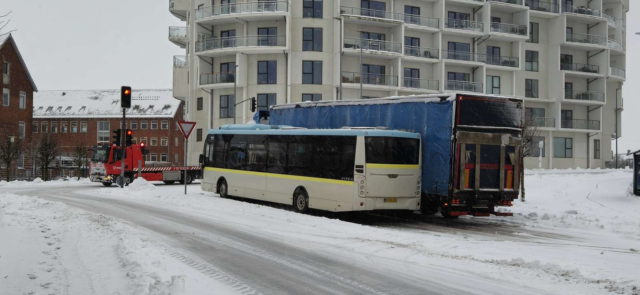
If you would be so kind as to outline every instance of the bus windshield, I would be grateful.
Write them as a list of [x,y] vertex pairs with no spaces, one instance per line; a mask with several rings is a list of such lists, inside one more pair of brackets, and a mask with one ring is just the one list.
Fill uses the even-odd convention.
[[94,146],[93,149],[93,154],[91,160],[92,162],[97,163],[107,163],[109,155],[110,147],[108,146]]
[[366,163],[387,164],[396,164],[415,165],[419,164],[419,151],[420,147],[418,139],[395,137],[367,137],[365,141],[366,143]]

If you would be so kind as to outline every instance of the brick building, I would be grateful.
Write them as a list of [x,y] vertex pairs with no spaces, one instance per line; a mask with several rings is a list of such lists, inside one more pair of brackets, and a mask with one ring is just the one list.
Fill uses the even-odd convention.
[[[0,104],[0,136],[5,137],[13,138],[14,142],[21,141],[25,143],[29,143],[31,139],[32,114],[33,106],[33,94],[37,89],[17,46],[13,36],[11,34],[0,37],[0,64],[2,72],[2,80],[0,85],[2,96],[2,101]],[[27,179],[32,177],[32,163],[31,158],[27,152],[21,155],[17,162],[13,164],[10,173],[11,179]],[[0,176],[3,180],[6,175],[4,164],[0,163]],[[0,138],[0,140],[6,140],[6,138]]]
[[[98,144],[110,144],[113,140],[113,131],[119,128],[119,124],[122,120],[122,112],[120,106],[120,89],[111,90],[39,91],[34,100],[33,122],[31,126],[32,136],[40,136],[44,134],[55,135],[62,151],[58,161],[51,167],[54,177],[61,176],[74,176],[77,170],[73,163],[73,151],[76,146],[94,146]],[[126,129],[132,129],[135,143],[146,142],[149,152],[146,161],[170,162],[174,165],[182,165],[184,161],[184,139],[178,128],[177,122],[183,119],[183,111],[182,102],[174,98],[172,90],[132,90],[132,107],[128,110],[126,118]]]

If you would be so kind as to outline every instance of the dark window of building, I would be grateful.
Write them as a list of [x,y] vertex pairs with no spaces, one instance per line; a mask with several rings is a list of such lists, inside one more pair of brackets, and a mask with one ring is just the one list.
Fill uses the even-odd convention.
[[537,98],[539,97],[538,86],[539,81],[536,79],[525,79],[525,97],[530,98]]
[[277,84],[277,61],[258,61],[258,84]]
[[554,157],[557,158],[572,158],[573,156],[573,143],[572,138],[554,138]]
[[321,101],[322,99],[322,94],[302,94],[302,100],[303,102],[310,101]]
[[303,18],[322,18],[323,16],[323,1],[321,0],[303,0]]
[[600,159],[601,157],[600,140],[598,139],[594,139],[594,159]]
[[232,95],[221,95],[220,98],[220,118],[232,118],[235,114],[235,97]]
[[538,55],[539,55],[538,51],[531,51],[527,50],[526,53],[525,71],[531,71],[538,72],[539,68],[538,59]]
[[539,43],[539,23],[530,22],[529,31],[529,39],[526,41],[529,43]]
[[303,51],[315,51],[322,52],[323,46],[323,28],[303,28]]
[[203,97],[198,97],[197,100],[197,109],[198,111],[203,110]]
[[277,94],[274,93],[270,94],[258,94],[257,103],[257,110],[260,111],[268,111],[271,105],[276,105],[276,95]]
[[322,85],[322,61],[303,61],[303,75],[302,84],[313,84]]
[[197,138],[197,142],[201,142],[203,137],[203,133],[201,128],[200,128],[198,129],[197,130],[196,136]]
[[499,95],[500,93],[500,77],[498,76],[487,76],[486,81],[487,79],[487,94],[494,94]]

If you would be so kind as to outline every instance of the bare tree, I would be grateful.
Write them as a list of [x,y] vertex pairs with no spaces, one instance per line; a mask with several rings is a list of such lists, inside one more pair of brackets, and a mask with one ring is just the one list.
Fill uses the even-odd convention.
[[14,164],[20,157],[22,153],[22,139],[16,136],[12,136],[8,129],[10,128],[0,128],[0,161],[5,167],[5,177],[6,181],[11,181],[11,173]]
[[58,144],[57,139],[49,134],[43,134],[38,143],[37,152],[36,157],[41,167],[43,175],[45,181],[49,180],[49,167],[59,154],[60,152]]
[[8,24],[10,23],[11,19],[9,19],[9,15],[13,12],[11,11],[3,15],[0,15],[0,37],[2,37],[15,31],[17,30],[10,30],[3,33],[3,31]]
[[[534,139],[538,134],[538,128],[541,126],[545,126],[545,119],[534,116],[532,112],[526,111],[524,116],[522,125],[523,131],[523,152],[523,158],[532,156],[534,152],[539,149],[538,144]],[[525,203],[525,182],[524,165],[520,165],[520,185],[521,201]]]
[[77,179],[79,180],[81,176],[82,168],[83,166],[86,167],[89,159],[88,154],[89,149],[90,147],[85,144],[81,142],[77,142],[73,150],[73,162],[74,164],[77,168]]

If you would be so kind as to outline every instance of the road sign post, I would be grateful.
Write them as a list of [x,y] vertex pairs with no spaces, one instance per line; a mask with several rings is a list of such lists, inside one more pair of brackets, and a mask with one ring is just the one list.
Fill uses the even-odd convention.
[[178,124],[179,128],[181,132],[185,138],[185,156],[184,167],[185,167],[183,179],[185,187],[185,195],[187,194],[188,166],[188,139],[190,135],[195,128],[197,122],[179,121]]

